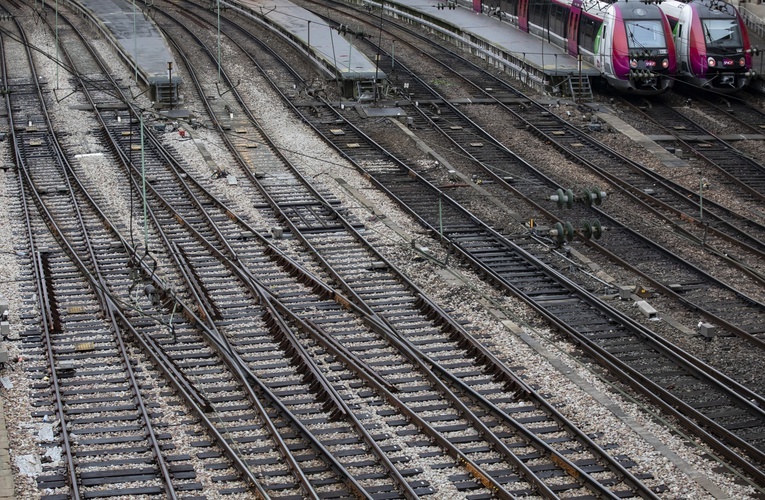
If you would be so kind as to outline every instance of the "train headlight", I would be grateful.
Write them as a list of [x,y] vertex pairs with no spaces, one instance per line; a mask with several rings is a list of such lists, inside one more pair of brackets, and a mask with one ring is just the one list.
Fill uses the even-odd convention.
[[739,64],[741,67],[745,66],[745,58],[743,57],[742,56],[739,60]]
[[662,67],[665,69],[667,69],[669,65],[669,62],[667,58],[664,58],[662,62]]
[[709,67],[715,67],[716,65],[716,61],[713,57],[709,57],[707,61]]
[[634,69],[635,68],[637,68],[638,63],[637,59],[631,59],[630,62],[630,67]]

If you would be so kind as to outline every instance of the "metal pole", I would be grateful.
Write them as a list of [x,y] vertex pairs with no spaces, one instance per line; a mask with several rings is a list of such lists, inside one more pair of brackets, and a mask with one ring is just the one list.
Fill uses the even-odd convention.
[[58,30],[58,0],[56,0],[55,9],[56,17],[55,21],[56,41],[56,89],[60,88],[59,87],[59,53]]
[[376,55],[375,66],[375,76],[373,84],[374,84],[373,93],[374,91],[374,102],[377,103],[377,85],[379,65],[381,44],[382,36],[383,16],[384,12],[384,0],[380,0],[380,5],[379,33],[378,40],[378,50]]
[[144,141],[143,114],[141,110],[140,115],[140,129],[141,151],[142,184],[143,192],[143,203],[144,225],[144,243],[145,251],[148,252],[148,229],[147,206],[146,185],[145,162]]
[[137,52],[137,45],[136,22],[136,5],[135,0],[133,0],[133,29],[134,47],[134,51],[133,55],[134,59],[135,79],[136,85],[138,85],[138,75]]
[[308,20],[307,23],[307,41],[308,45],[309,53],[311,52],[310,47],[311,49],[310,32],[311,34],[310,30],[311,20]]
[[218,81],[222,80],[221,79],[221,60],[220,37],[220,0],[217,0],[217,36],[218,70]]
[[440,237],[443,241],[443,229],[442,208],[442,203],[441,194],[439,191],[439,196],[438,200],[439,206],[439,227]]
[[[333,56],[333,62],[336,68],[338,67],[337,64],[336,54],[334,44],[334,40],[332,32],[332,28],[330,26],[329,31],[331,44]],[[342,97],[343,89],[343,84],[341,74],[338,80],[338,84],[339,90]]]
[[170,89],[170,109],[174,108],[173,107],[174,99],[174,88],[172,82],[172,62],[168,62],[168,78],[169,82],[168,82]]

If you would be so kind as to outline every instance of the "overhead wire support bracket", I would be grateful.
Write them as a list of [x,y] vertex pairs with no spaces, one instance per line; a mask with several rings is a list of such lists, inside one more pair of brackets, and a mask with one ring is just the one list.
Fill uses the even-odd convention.
[[221,93],[219,86],[219,82],[215,82],[216,89],[218,92],[218,96],[221,97],[230,92],[239,86],[241,82],[241,80],[237,80],[237,82],[231,89],[224,91],[226,92]]
[[80,87],[79,83],[78,85],[76,85],[72,91],[62,97],[59,98],[56,91],[60,89],[53,89],[53,93],[56,99],[56,103],[60,103],[73,94],[77,92]]

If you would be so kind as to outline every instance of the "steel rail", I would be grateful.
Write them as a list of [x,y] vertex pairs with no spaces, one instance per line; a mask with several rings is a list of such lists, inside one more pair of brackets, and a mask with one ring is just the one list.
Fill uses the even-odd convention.
[[[165,482],[164,489],[169,498],[173,499],[177,498],[168,467],[161,452],[157,436],[154,430],[137,381],[119,328],[111,316],[112,325],[123,361],[143,422],[148,434],[147,438],[151,444],[156,463]],[[50,321],[44,319],[44,326],[51,377],[57,398],[62,436],[64,440],[72,492],[75,498],[80,498],[79,483],[67,432],[60,393],[60,388],[52,346]],[[97,276],[93,276],[84,263],[74,251],[69,254],[77,263],[83,274],[94,286],[94,290],[102,306],[106,305],[103,292],[101,288],[104,284],[95,260],[82,217],[71,186],[67,185],[83,235]],[[14,19],[27,53],[28,60],[37,92],[37,97],[48,131],[53,130],[33,63],[32,57],[26,35],[16,19]],[[38,209],[43,205],[42,199],[34,188],[34,184],[25,167],[25,162],[21,157],[14,132],[14,143],[17,157],[20,181],[28,185]],[[65,172],[69,168],[68,164],[55,135],[51,131],[49,144]],[[48,225],[57,239],[63,238],[63,233],[48,210],[40,210],[48,219]],[[44,316],[48,318],[54,312],[50,310],[49,286],[44,288],[39,300],[45,300],[45,304],[41,303],[41,311],[46,311]],[[35,266],[36,273],[45,281],[44,274],[41,274],[44,258],[37,253],[38,266]],[[15,120],[9,98],[8,113],[12,124]],[[28,206],[24,201],[27,224],[29,227],[29,217]]]
[[[643,110],[632,101],[624,99],[629,105],[633,112],[640,114],[664,130],[710,166],[714,168],[723,176],[760,202],[765,202],[765,167],[762,163],[738,150],[726,141],[665,103],[660,98],[650,102],[650,112]],[[729,159],[735,159],[735,165],[739,172],[733,172],[731,168],[725,168],[720,161],[723,157]],[[683,133],[674,127],[670,128],[667,125],[673,121],[683,123],[678,127],[683,127],[687,131]],[[699,136],[706,138],[701,143],[704,147],[697,146]],[[664,123],[657,121],[658,115]]]
[[[740,338],[761,349],[765,349],[765,338],[758,337],[739,325],[734,324],[717,314],[681,295],[676,291],[647,272],[636,267],[610,250],[603,244],[588,241],[580,235],[591,247],[614,259],[617,263],[635,271],[677,301],[686,305],[692,310],[699,312],[710,321],[729,330]],[[737,290],[683,259],[644,236],[627,228],[621,228],[634,238],[658,250],[674,261],[679,262],[688,270],[738,297],[743,305],[765,313],[765,305]],[[515,155],[474,122],[441,96],[438,92],[411,71],[407,70],[412,78],[416,79],[422,88],[427,89],[443,102],[451,111],[470,124],[484,139],[492,142],[496,147],[510,155]],[[559,220],[558,216],[553,214],[511,184],[499,173],[487,167],[469,151],[455,142],[456,146],[462,149],[464,154],[474,159],[499,184],[518,195],[553,220]],[[765,283],[765,276],[739,261],[726,256],[726,260],[735,266],[747,272],[759,281]],[[429,122],[431,126],[439,130],[443,130],[442,126],[425,113],[420,107],[414,107],[416,111]],[[519,159],[523,163],[539,177],[543,178],[553,187],[560,187],[557,183],[526,163]],[[619,223],[597,206],[590,208],[616,227]],[[725,255],[724,251],[714,250],[717,255]],[[450,140],[455,140],[447,134],[443,134]],[[399,67],[407,68],[399,61]],[[691,234],[685,231],[686,234],[694,238]]]
[[[543,482],[542,484],[535,475],[531,476],[534,478],[533,482],[537,482],[539,489],[543,491],[547,489],[547,487]],[[472,417],[476,425],[482,426],[482,424],[474,417]],[[489,480],[494,482],[484,474],[484,479],[481,481],[485,481]],[[559,457],[559,462],[561,463],[565,462],[565,458]],[[516,461],[522,468],[527,467],[521,463]],[[477,469],[477,464],[471,464],[472,467]],[[495,442],[495,445],[503,446],[501,443]],[[468,458],[463,456],[462,460],[466,460]],[[484,433],[488,432],[488,429],[484,429]],[[509,449],[504,452],[509,454]],[[589,476],[585,475],[583,476],[589,479]],[[552,494],[552,492],[548,490],[548,494]],[[440,380],[436,382],[440,385]],[[499,485],[494,485],[495,489]],[[468,415],[471,413],[467,412],[465,413]],[[529,474],[530,470],[526,473]],[[600,488],[600,485],[597,486]]]
[[[52,348],[51,333],[52,322],[48,291],[42,266],[40,251],[35,249],[34,244],[35,239],[30,216],[30,210],[24,188],[22,169],[23,160],[19,148],[13,147],[14,159],[17,166],[17,172],[20,189],[20,200],[25,217],[24,221],[32,259],[32,268],[35,275],[35,287],[37,291],[37,300],[41,313],[42,328],[46,346],[45,350],[49,366],[54,367],[55,359]],[[8,87],[9,77],[7,73],[5,42],[6,33],[0,30],[0,61],[5,104],[10,126],[9,135],[13,143],[17,144],[19,140],[16,135],[16,128],[13,124],[13,110],[9,95],[11,89]],[[79,491],[73,456],[66,426],[61,425],[62,443],[73,500],[81,499]],[[55,400],[56,413],[60,422],[65,422],[65,414],[62,403],[56,370],[51,369],[51,380],[56,395]],[[6,13],[10,14],[5,7],[0,6]],[[20,26],[16,24],[18,30],[23,34]]]
[[[235,92],[235,89],[230,90],[233,92]],[[295,230],[292,232],[296,232],[297,231],[296,227]],[[564,461],[565,461],[565,459],[561,460]],[[308,243],[307,241],[306,243]],[[501,366],[500,364],[499,366]],[[502,371],[501,369],[500,371]],[[233,85],[232,86],[233,88]],[[299,232],[298,233],[299,235]]]

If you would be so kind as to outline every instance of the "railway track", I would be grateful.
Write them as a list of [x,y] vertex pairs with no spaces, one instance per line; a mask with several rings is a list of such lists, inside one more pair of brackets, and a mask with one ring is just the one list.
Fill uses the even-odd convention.
[[[431,326],[409,325],[409,330],[444,352],[434,360],[385,321],[345,299],[288,259],[196,183],[149,135],[148,141],[140,143],[146,174],[139,176],[137,164],[129,167],[135,192],[140,192],[139,177],[152,179],[145,188],[151,198],[152,242],[161,241],[176,261],[173,273],[181,274],[185,292],[178,296],[172,287],[155,279],[145,289],[144,315],[131,320],[140,337],[164,344],[162,350],[174,361],[175,385],[184,387],[207,413],[214,410],[218,421],[227,422],[225,435],[239,445],[226,453],[255,459],[242,449],[258,432],[254,425],[233,428],[243,417],[229,412],[253,411],[255,397],[229,385],[231,378],[243,378],[272,400],[268,407],[283,422],[292,421],[278,430],[292,442],[288,451],[278,444],[264,447],[282,449],[288,461],[294,450],[318,449],[315,460],[302,455],[311,478],[294,480],[310,495],[347,488],[355,495],[369,497],[401,490],[409,497],[427,493],[428,483],[401,478],[422,473],[417,468],[404,469],[407,459],[395,458],[396,468],[381,454],[400,451],[388,434],[366,435],[362,429],[380,427],[371,422],[360,423],[342,400],[353,399],[355,409],[367,405],[375,408],[364,419],[380,413],[381,395],[396,407],[384,428],[397,429],[408,421],[400,419],[401,412],[419,427],[395,432],[411,449],[423,448],[426,456],[442,456],[431,449],[434,442],[446,451],[445,475],[461,469],[463,474],[449,477],[455,489],[474,491],[484,489],[502,497],[533,492],[552,497],[557,492],[596,491],[609,497],[616,493],[653,497],[652,492],[582,433],[575,430],[554,411],[540,412],[545,403],[524,387],[455,324],[438,326],[448,319],[421,295],[409,299]],[[104,112],[96,112],[113,147],[114,157],[130,165],[134,120],[129,109]],[[256,479],[271,491],[301,487],[284,479],[284,473],[260,471]],[[327,352],[336,358],[320,368],[335,377],[342,372],[344,399],[312,360]],[[121,258],[153,277],[147,257],[134,249]],[[332,430],[348,433],[339,439],[325,426],[343,416],[346,425]],[[271,340],[252,336],[256,318],[265,322],[262,330]],[[368,270],[363,262],[344,269],[351,276]],[[464,366],[465,351],[477,351],[475,365]],[[346,342],[338,345],[324,332],[329,327]],[[250,345],[268,353],[265,366],[257,353],[253,358]],[[387,366],[395,383],[375,374]],[[159,332],[151,324],[160,316],[166,329]],[[242,310],[259,306],[266,310],[255,316]],[[461,361],[449,370],[441,364],[454,359]],[[555,447],[536,435],[535,431],[555,440]],[[225,332],[215,331],[216,319],[227,327]],[[103,92],[81,80],[84,90]],[[531,430],[520,424],[525,418],[534,423]],[[377,469],[387,462],[389,470],[384,475]],[[212,344],[220,355],[217,360],[207,344]],[[380,298],[382,292],[369,290],[370,297]],[[228,365],[234,374],[217,371]],[[307,441],[303,447],[294,441],[301,437]],[[286,322],[301,323],[294,331]],[[471,427],[481,428],[481,435],[470,431]],[[222,475],[218,481],[236,481]],[[398,282],[390,290],[400,293]],[[245,289],[230,286],[234,280]],[[488,364],[492,373],[482,375]],[[513,385],[515,393],[502,389]],[[170,258],[154,250],[163,260]],[[130,274],[124,263],[121,272]]]
[[[426,136],[433,129],[445,137],[477,166],[476,175],[481,178],[490,175],[494,183],[524,199],[554,222],[585,221],[585,227],[608,226],[608,239],[587,243],[625,268],[635,271],[663,293],[693,311],[700,311],[704,318],[760,348],[765,347],[765,306],[754,297],[750,297],[646,237],[626,227],[610,216],[607,206],[599,207],[598,187],[585,194],[569,192],[587,203],[547,204],[541,202],[557,191],[561,198],[568,189],[512,153],[419,77],[406,70],[399,53],[398,70],[416,91],[416,98],[427,103],[411,108],[419,117],[413,124]],[[668,181],[592,139],[588,134],[574,127],[552,114],[548,108],[526,98],[518,104],[518,110],[512,110],[506,103],[520,100],[524,96],[504,82],[463,60],[459,55],[449,52],[442,56],[443,49],[438,46],[438,57],[430,56],[431,61],[467,83],[477,95],[475,99],[494,102],[517,121],[557,147],[567,155],[613,183],[651,214],[656,214],[674,226],[677,231],[713,253],[721,260],[746,272],[762,284],[764,277],[758,267],[746,264],[748,254],[759,260],[764,255],[765,227],[707,200],[703,210],[692,199],[699,196]],[[441,171],[427,176],[435,185],[448,182]],[[385,68],[392,64],[389,55],[373,47],[370,52],[382,52],[380,63]],[[744,253],[732,255],[729,242],[734,242]],[[703,233],[688,231],[687,220],[695,224]],[[453,68],[468,67],[468,71],[456,73]],[[698,218],[698,212],[705,213],[703,220]],[[709,240],[713,236],[719,238],[716,243]]]
[[[753,204],[761,204],[765,198],[765,169],[760,160],[743,153],[716,135],[707,130],[694,120],[662,100],[653,100],[648,107],[643,103],[631,103],[633,111],[641,114],[666,131],[672,138],[668,140],[660,138],[657,143],[673,144],[678,142],[719,172],[726,183],[734,185],[738,192],[746,193]],[[756,127],[762,116],[758,115],[752,115],[751,119],[756,121],[752,125]]]
[[[749,403],[748,397],[760,397],[740,387],[747,400],[731,394],[723,395],[727,389],[717,386],[720,376],[689,356],[682,359],[668,345],[581,291],[566,279],[542,265],[539,261],[476,220],[453,203],[445,193],[441,192],[403,164],[391,163],[391,155],[385,152],[344,119],[341,113],[326,106],[315,106],[301,115],[350,159],[360,151],[363,157],[361,168],[380,187],[399,199],[437,235],[441,226],[445,237],[468,259],[503,286],[526,299],[537,309],[562,329],[573,335],[601,362],[609,364],[618,376],[627,378],[627,372],[639,379],[643,389],[658,404],[672,400],[674,407],[664,404],[664,408],[682,419],[693,430],[695,426],[674,409],[680,407],[685,414],[705,422],[706,427],[725,440],[731,439],[747,447],[755,456],[760,454],[756,440],[746,445],[727,431],[738,432],[745,422],[755,423],[750,429],[754,435],[761,425],[750,419],[760,411]],[[713,438],[709,442],[732,460],[737,461],[736,454]],[[760,474],[759,468],[743,461],[738,463],[755,475]],[[658,360],[649,373],[645,364],[646,359]],[[710,420],[723,414],[723,420],[716,424]],[[696,428],[695,432],[711,437],[706,432]]]
[[[703,95],[693,97],[701,101],[706,105],[716,110],[719,115],[723,115],[732,120],[752,134],[761,134],[765,123],[765,113],[759,109],[753,106],[743,98],[737,95],[712,97]],[[749,94],[745,94],[755,99],[757,98]]]
[[[328,310],[333,313],[338,306],[338,298],[341,305],[350,305],[352,301],[344,298],[310,273],[304,273],[301,267],[293,264],[287,264],[290,260],[276,252],[268,238],[261,238],[253,227],[236,220],[231,221],[231,213],[221,204],[205,193],[201,186],[196,185],[192,182],[184,183],[181,179],[192,177],[183,171],[174,172],[159,169],[157,165],[150,165],[152,182],[149,189],[153,204],[158,207],[165,205],[177,211],[157,214],[154,224],[158,227],[166,228],[164,234],[168,235],[166,246],[173,249],[172,253],[179,254],[176,273],[183,274],[186,287],[197,292],[195,297],[189,297],[189,302],[195,302],[195,308],[197,312],[203,311],[201,322],[208,321],[204,318],[210,318],[213,323],[218,322],[227,323],[231,321],[236,322],[242,318],[242,309],[252,307],[252,302],[240,300],[243,296],[252,301],[252,296],[257,296],[259,301],[278,312],[284,317],[289,317],[293,321],[306,317],[310,318],[307,325],[303,325],[296,337],[312,336],[312,341],[323,346],[318,348],[310,343],[302,348],[310,351],[314,358],[319,358],[332,348],[332,356],[343,361],[337,364],[324,367],[328,373],[343,373],[346,378],[349,395],[364,394],[364,396],[353,395],[353,403],[361,405],[366,397],[371,399],[370,408],[376,408],[381,393],[390,400],[394,400],[396,391],[385,392],[386,383],[371,374],[379,370],[392,370],[392,377],[401,387],[397,389],[412,395],[418,403],[435,406],[424,410],[426,414],[433,411],[444,411],[437,406],[450,403],[443,403],[439,396],[423,395],[424,387],[432,384],[437,385],[453,384],[454,392],[464,392],[459,401],[463,401],[461,408],[483,406],[486,402],[453,376],[449,376],[448,371],[437,365],[434,369],[439,375],[440,382],[433,381],[425,382],[428,377],[421,379],[412,379],[412,366],[433,364],[432,360],[405,343],[402,339],[397,337],[398,330],[385,321],[381,321],[363,306],[354,306],[354,319],[348,319],[341,310],[338,317],[344,320],[327,317]],[[276,205],[287,209],[279,217],[291,222],[289,235],[323,235],[312,240],[305,238],[315,247],[319,247],[323,244],[334,250],[339,246],[351,245],[351,238],[324,239],[328,233],[339,232],[338,228],[343,225],[337,222],[343,218],[325,209],[333,204],[324,200],[307,202],[301,198],[299,203],[295,203],[294,193],[286,190],[279,193],[271,192]],[[174,320],[175,315],[171,312],[175,305],[171,306],[167,303],[159,305],[167,322],[171,327],[168,332],[155,336],[169,340],[174,345],[178,344],[179,338],[183,339],[178,350],[172,356],[193,363],[192,371],[196,370],[205,374],[193,383],[202,385],[210,374],[219,374],[217,367],[220,363],[209,356],[198,334],[199,326],[192,327],[181,324],[176,327]],[[474,470],[469,466],[464,466],[454,483],[457,490],[477,492],[483,487],[490,491],[495,484],[501,484],[504,489],[515,488],[514,492],[519,493],[546,491],[534,478],[535,474],[528,474],[521,465],[517,463],[516,468],[499,469],[483,466],[492,469],[488,474],[482,475],[483,469]],[[338,261],[342,266],[335,265],[331,268],[344,267],[347,275],[359,279],[360,289],[369,288],[370,282],[368,277],[370,269],[380,270],[379,262],[373,254],[361,254],[347,251],[338,257]],[[239,351],[239,358],[244,358],[243,354],[252,344],[262,342],[266,350],[276,349],[262,337],[254,337],[248,332],[236,332],[237,327],[227,331],[230,335],[214,335],[214,343],[219,342],[220,349],[226,349],[223,345],[243,346],[244,351]],[[348,335],[347,340],[351,352],[365,352],[373,363],[379,363],[384,359],[386,364],[382,365],[373,370],[359,361],[360,356],[349,355],[339,346],[331,343],[326,336],[322,334],[320,324],[325,322],[339,327],[334,333],[337,337],[342,333]],[[565,478],[563,482],[552,480],[547,487],[557,493],[564,490],[575,493],[581,489],[598,488],[589,482],[585,485],[569,483],[572,471],[567,469],[568,463],[562,465],[560,457],[551,459],[559,477]],[[429,447],[433,439],[443,448],[448,450],[454,456],[460,456],[458,451],[451,447],[448,442],[454,429],[449,429],[449,425],[444,425],[437,434],[430,434],[420,441],[412,437],[413,443],[422,442],[421,446]],[[599,482],[608,484],[612,482],[611,475],[613,471],[604,471],[602,465],[595,465],[587,459],[581,458],[577,454],[577,459],[581,464],[573,462],[577,467],[586,466],[591,468],[590,472],[599,477]],[[265,270],[256,277],[246,273],[248,268],[234,264],[236,260],[253,263],[264,267],[269,260],[279,262],[280,270],[273,269]],[[465,351],[443,349],[444,337],[437,336],[433,339],[428,338],[427,346],[440,346],[444,360],[463,359]],[[213,403],[220,404],[226,401],[240,402],[246,400],[246,396],[230,395],[227,390],[228,386],[212,385],[207,392],[222,393],[222,399]],[[293,349],[299,351],[298,344],[292,343],[290,347],[275,357],[268,357],[268,362],[282,361],[287,358],[305,360],[305,358],[294,353]],[[123,116],[122,122],[130,122],[134,130],[122,128],[126,125],[112,127],[113,135],[120,133],[115,137],[128,137],[123,132],[128,132],[134,137],[135,119],[125,114],[111,117],[116,121],[116,116]],[[262,376],[266,379],[274,378],[276,386],[283,391],[291,391],[294,384],[292,380],[288,381],[281,379],[284,375],[273,375],[274,372],[269,372]],[[466,378],[479,376],[483,369],[485,360],[481,359],[479,364],[471,367],[457,366],[457,370],[466,370],[460,374]],[[527,436],[523,446],[531,446],[535,453],[556,457],[555,452],[545,447],[539,448],[539,443],[529,444],[532,440]],[[131,151],[137,142],[123,138],[123,142],[115,141],[115,150],[122,151],[122,155],[131,156],[124,151]],[[505,387],[508,382],[500,377],[500,380],[479,380],[484,384],[498,384],[490,387],[489,393],[498,391],[505,392]],[[363,490],[371,494],[391,492],[398,487],[406,487],[401,484],[394,485],[388,482],[389,486],[376,490],[374,486],[365,486]],[[325,388],[317,403],[322,410],[328,407],[328,401],[332,399],[332,391]],[[428,484],[414,480],[407,480],[409,485],[419,495],[427,492]],[[507,408],[517,411],[518,407],[512,404],[524,405],[514,401],[503,401],[499,397],[497,405],[500,410],[494,410],[494,417],[502,414],[502,404],[508,404]],[[272,340],[273,344],[281,346],[289,342],[284,338],[289,336],[287,327],[276,340]],[[372,290],[368,290],[369,298],[380,299],[378,285],[372,284]],[[228,284],[233,278],[247,285],[234,291]],[[367,396],[360,387],[374,387],[378,396]],[[258,253],[248,253],[255,240],[259,241],[262,246]],[[285,278],[284,268],[289,268],[288,274],[300,275],[300,279],[292,281]],[[529,413],[524,416],[542,422],[548,422],[536,413]],[[374,325],[365,327],[366,331],[347,333],[351,330],[360,329],[359,322]],[[447,223],[451,236],[455,236],[453,219],[448,219]],[[462,235],[466,237],[462,242],[466,242],[468,234],[472,229],[466,226],[460,229]],[[419,333],[424,326],[415,321],[413,325],[408,327]],[[390,175],[394,169],[400,171],[401,167],[388,167],[379,169]],[[245,443],[244,434],[253,430],[244,427],[236,439],[242,439]],[[405,469],[410,474],[401,474],[407,477],[416,477],[420,472],[415,470]],[[184,190],[194,193],[194,196],[182,198],[178,193]],[[390,298],[383,293],[382,303],[386,307],[390,307]],[[503,445],[490,439],[488,444],[500,450]],[[347,366],[354,366],[356,375],[346,375]],[[640,488],[639,483],[632,485],[620,483],[622,488]],[[266,177],[275,176],[281,170],[271,170],[266,172]],[[318,384],[323,379],[317,375],[308,386]],[[139,179],[137,166],[133,165],[133,179]],[[389,343],[377,350],[377,343],[384,339]],[[180,231],[177,224],[180,218],[187,231]],[[373,157],[377,154],[374,147],[370,147],[367,154]],[[510,454],[503,452],[503,460],[511,462]],[[497,437],[501,436],[506,427],[493,432]],[[413,435],[411,429],[407,428],[401,436]],[[433,213],[425,214],[424,220],[433,220]],[[362,374],[371,379],[377,381],[377,386],[371,381],[364,381]],[[470,411],[463,409],[463,418],[469,418]],[[512,423],[506,417],[502,424],[509,427]],[[138,254],[134,251],[125,256],[126,260]],[[390,289],[394,293],[401,293],[397,285]],[[464,338],[456,342],[464,350]],[[290,184],[290,189],[295,191],[299,183]],[[476,233],[473,233],[470,239],[477,244]],[[360,261],[364,264],[358,267],[350,264]],[[435,334],[431,331],[426,330],[426,338]],[[204,211],[213,212],[213,216],[203,215]],[[333,411],[338,412],[343,405],[337,405]],[[454,427],[466,424],[450,422]],[[625,490],[613,489],[621,494],[626,494]],[[386,408],[382,411],[405,411]],[[396,310],[397,313],[408,314],[405,310]],[[395,424],[389,423],[388,428],[397,428]],[[420,422],[419,427],[426,429],[425,423]],[[224,336],[229,337],[228,342],[221,341]],[[508,438],[504,437],[504,445],[508,446]],[[187,345],[186,336],[193,337]],[[465,436],[458,436],[455,440],[465,439]],[[426,451],[436,457],[434,450]],[[337,276],[343,277],[342,273],[336,273],[333,279]],[[137,181],[134,186],[137,190],[140,185]],[[282,184],[276,183],[271,188],[273,189]],[[381,479],[366,477],[362,480]],[[408,175],[402,176],[406,184]],[[421,367],[422,373],[427,374],[425,368]],[[319,292],[306,290],[311,287]],[[401,176],[389,176],[401,180]],[[417,305],[416,308],[423,309],[423,305]],[[324,381],[335,381],[337,380],[328,378]],[[650,492],[644,492],[643,495],[650,496]],[[439,330],[431,325],[430,330]],[[689,379],[679,381],[681,385]],[[547,424],[540,424],[540,428],[544,428]],[[459,463],[459,460],[454,460],[451,464]],[[448,336],[453,336],[454,332],[450,331]],[[229,382],[228,375],[222,375]],[[298,393],[305,398],[306,393]],[[110,117],[104,116],[107,123]],[[374,350],[369,348],[370,344],[374,346]],[[283,371],[286,366],[279,366]],[[303,376],[293,375],[298,379]],[[470,441],[474,446],[477,441]],[[236,326],[244,325],[247,323],[240,323]],[[523,476],[517,479],[514,475]],[[429,304],[425,309],[433,307]],[[272,317],[277,321],[275,313]],[[399,378],[404,372],[406,376]],[[367,464],[369,468],[375,464]],[[164,161],[171,162],[166,157]],[[352,395],[346,397],[352,400]],[[304,399],[300,404],[306,404]],[[398,451],[393,446],[392,451]],[[533,458],[539,461],[539,456]],[[518,469],[524,473],[518,474]],[[478,358],[485,356],[481,353]],[[300,362],[295,365],[303,366]],[[270,286],[261,286],[266,283]],[[301,190],[300,195],[305,195]],[[352,221],[349,226],[354,226]],[[315,296],[309,295],[316,292]],[[212,342],[208,338],[207,343]],[[397,419],[392,417],[393,422]],[[553,301],[546,305],[551,305]]]
[[[320,376],[284,321],[274,316],[273,306],[262,290],[231,282],[247,280],[240,268],[238,277],[224,265],[228,262],[215,247],[214,240],[228,251],[232,250],[218,228],[199,207],[199,198],[207,196],[199,186],[185,187],[179,172],[161,165],[160,160],[179,167],[157,143],[148,141],[141,144],[145,161],[142,166],[153,181],[148,191],[165,210],[151,209],[153,222],[165,247],[172,250],[196,311],[204,320],[203,330],[179,317],[177,326],[172,316],[178,304],[166,304],[162,288],[153,289],[155,307],[174,310],[169,315],[170,332],[163,335],[168,353],[177,363],[177,370],[197,394],[205,411],[211,414],[217,437],[233,444],[225,450],[228,455],[238,457],[240,471],[255,484],[257,497],[303,495],[315,498],[322,494],[369,497],[402,488],[413,494],[399,473],[382,474],[379,468],[385,460],[374,440],[387,440],[387,436],[369,433],[359,421],[348,417],[348,410],[324,377]],[[128,156],[135,143],[130,141],[132,116],[127,109],[120,114],[111,111],[99,114],[116,156]],[[277,264],[267,269],[266,262],[259,262],[260,279],[277,281],[281,272]],[[226,474],[225,467],[217,467],[223,470],[213,480],[221,483],[238,481],[238,474]],[[244,493],[245,487],[221,488],[222,493]],[[158,337],[149,324],[143,324],[147,336]],[[364,469],[355,479],[347,469]],[[211,459],[222,459],[220,452],[207,452]],[[328,425],[344,414],[347,422]],[[253,256],[259,249],[251,249],[250,258],[263,260],[261,256]],[[226,326],[219,331],[214,319]],[[240,245],[250,247],[251,243],[241,241]]]
[[[459,435],[452,436],[452,432],[469,431],[468,425],[489,433],[489,440],[508,464],[517,467],[521,477],[531,478],[532,487],[547,495],[579,486],[551,480],[556,486],[547,485],[544,480],[525,470],[524,461],[508,453],[506,442],[495,435],[497,430],[472,415],[471,405],[497,405],[492,417],[518,428],[513,432],[539,445],[544,442],[534,436],[534,428],[525,430],[507,418],[511,411],[502,409],[512,402],[505,391],[495,392],[498,387],[509,384],[517,391],[512,399],[531,396],[535,404],[550,413],[548,424],[543,426],[546,432],[568,432],[579,442],[583,437],[537,395],[528,392],[501,364],[454,322],[446,317],[399,273],[392,269],[385,271],[389,264],[369,246],[354,229],[358,224],[344,221],[343,216],[314,189],[277,153],[271,161],[260,163],[257,170],[258,176],[249,176],[270,199],[292,235],[300,238],[304,245],[318,253],[326,271],[360,306],[368,323],[384,325],[382,338],[349,336],[351,328],[339,325],[332,329],[354,353],[363,345],[383,350],[384,354],[372,351],[359,356],[364,360],[374,360],[368,371],[382,374],[386,384],[407,386],[396,391],[421,392],[431,385],[449,395],[452,391],[447,389],[441,378],[445,378],[462,392],[462,400],[451,394],[451,404],[460,410],[467,422],[436,426],[436,430],[446,435],[430,435],[432,439],[465,462],[469,471],[476,467],[471,453],[464,455]],[[472,473],[484,487],[495,488],[497,483],[502,485],[495,493],[503,496],[505,490],[514,491],[506,472],[494,472],[492,466],[484,473],[485,465]],[[400,411],[415,419],[437,408],[445,409],[434,396],[420,395],[415,406],[399,407]],[[569,447],[572,438],[563,438],[557,451],[545,445],[533,455],[537,461],[546,453],[552,457],[552,464],[563,464],[561,452]],[[597,467],[591,473],[608,475],[608,468],[618,470],[623,468],[594,446],[595,462],[603,461],[608,467]],[[602,490],[603,486],[585,477],[577,462],[572,462],[568,473],[579,477],[584,487]],[[469,380],[486,369],[495,372],[499,386],[492,384],[490,389],[478,388],[487,383],[487,379]],[[401,364],[411,363],[425,375],[423,380],[412,379],[412,368],[401,369]],[[478,354],[466,357],[479,365],[464,366],[465,354],[463,350],[468,346]],[[204,56],[213,59],[210,51],[185,58],[200,62]],[[382,362],[380,358],[392,358],[391,347],[405,359]],[[188,50],[193,45],[180,39],[175,44]],[[235,114],[241,113],[254,118],[247,108],[236,108]],[[440,415],[437,420],[453,420],[460,415]],[[518,423],[527,418],[540,419],[540,414],[519,418]],[[635,486],[640,494],[652,495],[642,487]],[[374,281],[369,278],[369,268],[376,270]],[[260,137],[255,142],[270,144],[266,137]],[[243,161],[243,173],[253,170]],[[421,426],[433,418],[420,417]],[[325,319],[322,323],[340,323],[339,319],[329,321]],[[208,95],[205,88],[200,88],[200,96]],[[504,428],[498,435],[507,434],[510,428]],[[332,309],[327,305],[319,308],[326,312]],[[437,324],[449,324],[448,328],[437,328]],[[167,28],[171,34],[179,28]],[[431,351],[438,354],[429,356],[424,353]],[[469,449],[475,449],[476,443],[472,442]],[[424,360],[433,368],[422,365]],[[236,96],[233,86],[230,91]]]
[[[38,405],[53,405],[48,413],[60,429],[61,453],[67,474],[52,472],[38,477],[39,488],[58,492],[46,498],[75,498],[131,494],[163,494],[176,499],[176,486],[192,491],[197,488],[189,455],[177,454],[166,460],[176,446],[171,434],[160,430],[169,427],[158,402],[149,403],[146,398],[155,396],[159,389],[153,382],[156,372],[142,363],[134,363],[137,354],[126,343],[106,300],[100,277],[108,267],[113,272],[115,262],[110,247],[101,248],[105,260],[96,263],[92,242],[99,246],[103,230],[90,233],[85,227],[94,223],[80,212],[65,175],[61,152],[50,129],[50,124],[24,32],[14,20],[13,29],[24,47],[3,37],[3,79],[14,91],[7,101],[19,179],[21,198],[32,255],[40,318],[40,336],[26,339],[27,346],[41,364],[34,367],[35,378],[49,380],[51,384],[39,384]],[[51,461],[56,462],[56,447],[50,447]],[[117,282],[127,277],[123,274],[114,278]]]

